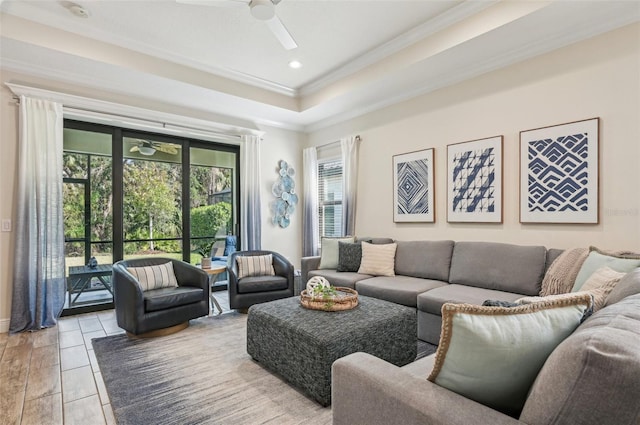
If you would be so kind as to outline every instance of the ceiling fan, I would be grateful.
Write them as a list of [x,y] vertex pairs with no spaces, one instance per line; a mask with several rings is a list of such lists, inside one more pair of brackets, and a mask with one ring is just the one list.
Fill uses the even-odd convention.
[[258,20],[265,21],[267,25],[286,50],[291,50],[297,48],[297,44],[282,22],[275,13],[275,7],[282,0],[176,0],[176,2],[185,4],[198,5],[229,7],[244,7],[248,6],[252,15]]
[[129,152],[131,153],[138,152],[142,155],[147,156],[152,156],[157,151],[172,155],[176,155],[178,152],[178,150],[181,146],[177,144],[169,143],[164,143],[139,139],[138,140],[137,144],[132,147]]

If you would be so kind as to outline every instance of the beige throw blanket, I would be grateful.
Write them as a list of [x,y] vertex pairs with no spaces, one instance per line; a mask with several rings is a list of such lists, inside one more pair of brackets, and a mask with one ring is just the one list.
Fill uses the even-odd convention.
[[566,250],[556,258],[547,271],[543,280],[541,287],[540,296],[561,294],[570,292],[574,284],[576,278],[583,264],[590,252],[588,248],[575,248]]

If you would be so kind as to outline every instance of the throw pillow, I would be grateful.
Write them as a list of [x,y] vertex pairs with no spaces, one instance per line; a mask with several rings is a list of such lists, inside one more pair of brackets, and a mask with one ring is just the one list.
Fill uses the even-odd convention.
[[127,271],[135,277],[140,285],[142,290],[144,291],[168,287],[177,287],[178,285],[175,275],[172,262],[168,262],[159,265],[138,267],[127,267]]
[[260,276],[273,276],[275,273],[272,263],[272,253],[267,255],[241,256],[237,256],[236,260],[238,271],[238,279],[241,279],[245,277]]
[[395,255],[397,247],[397,243],[385,244],[381,245],[362,242],[362,257],[360,267],[357,273],[378,276],[395,276]]
[[339,241],[338,246],[339,256],[337,270],[339,272],[357,272],[360,268],[362,253],[362,247],[361,242],[354,242],[352,243]]
[[578,326],[584,315],[592,307],[592,297],[587,294],[573,294],[572,296],[538,302],[511,308],[503,307],[484,307],[476,305],[445,303],[442,308],[442,333],[436,356],[434,369],[428,379],[436,384],[495,409],[517,417],[524,404],[529,390],[546,359],[556,346],[572,333]]
[[602,267],[607,266],[616,271],[627,273],[635,268],[640,266],[640,254],[628,253],[629,252],[619,253],[615,253],[603,251],[591,246],[589,255],[582,265],[573,285],[572,292],[576,292],[580,290],[589,277],[597,270]]
[[594,311],[596,311],[603,307],[607,298],[614,288],[626,273],[616,271],[608,267],[602,267],[590,276],[582,287],[580,292],[587,292],[594,296]]
[[349,242],[354,243],[354,237],[334,238],[327,238],[323,237],[321,241],[321,258],[320,262],[319,269],[337,269],[339,258],[338,244],[340,241],[345,242]]
[[640,293],[640,268],[637,268],[628,273],[622,278],[609,295],[606,300],[606,306],[614,304],[620,301],[630,295]]

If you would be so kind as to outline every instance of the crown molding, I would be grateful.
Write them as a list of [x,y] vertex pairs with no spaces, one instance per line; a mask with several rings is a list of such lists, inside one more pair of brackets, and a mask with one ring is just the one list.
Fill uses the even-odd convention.
[[342,79],[378,62],[400,51],[421,40],[486,9],[499,1],[497,0],[471,1],[467,0],[463,3],[420,25],[353,60],[347,64],[312,82],[303,86],[298,90],[301,97],[313,94]]
[[145,129],[189,136],[197,133],[200,137],[208,136],[213,140],[221,141],[237,140],[244,135],[251,135],[262,136],[265,132],[258,130],[228,125],[195,118],[106,101],[13,83],[4,83],[16,96],[27,96],[45,99],[63,104],[64,117],[79,119],[98,120],[114,125],[114,124]]
[[435,79],[430,79],[422,86],[405,88],[396,96],[386,98],[382,101],[369,104],[361,108],[350,108],[349,112],[334,115],[305,126],[304,131],[308,133],[314,132],[360,117],[369,113],[407,101],[432,92],[520,62],[570,45],[622,27],[640,20],[640,8],[636,14],[619,15],[595,22],[591,20],[583,22],[580,26],[573,27],[571,32],[556,33],[549,35],[479,62],[474,62],[473,67],[458,67],[455,72],[445,72]]

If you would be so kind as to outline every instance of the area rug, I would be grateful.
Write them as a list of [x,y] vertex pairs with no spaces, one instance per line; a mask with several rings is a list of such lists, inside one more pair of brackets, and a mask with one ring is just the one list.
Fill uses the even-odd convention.
[[123,334],[93,340],[93,346],[116,420],[120,424],[255,424],[262,423],[285,424],[331,424],[331,409],[322,407],[252,360],[246,352],[246,315],[229,313],[221,315],[192,320],[189,328],[169,336],[144,340],[130,340]]
[[[223,315],[192,320],[188,328],[173,335],[145,340],[130,340],[123,334],[94,339],[93,346],[116,420],[118,424],[255,424],[262,423],[285,424],[331,424],[331,408],[324,408],[252,360],[246,351],[246,315],[231,312]],[[424,343],[418,343],[418,358],[430,354],[437,347]]]

